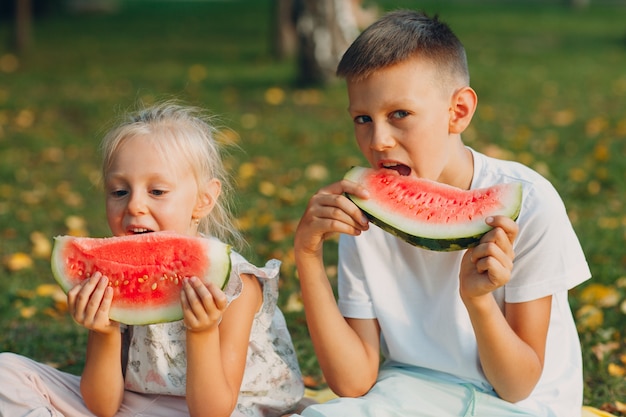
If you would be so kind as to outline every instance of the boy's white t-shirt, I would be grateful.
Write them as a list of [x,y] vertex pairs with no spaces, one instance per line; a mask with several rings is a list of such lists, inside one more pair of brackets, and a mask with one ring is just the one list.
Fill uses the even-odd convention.
[[[371,224],[369,230],[357,237],[341,235],[339,247],[338,305],[345,317],[366,319],[376,318],[380,324],[383,353],[388,363],[431,369],[452,381],[469,382],[484,390],[493,390],[481,370],[474,333],[466,310],[459,296],[459,267],[464,251],[450,252],[434,252],[412,246]],[[523,184],[523,204],[518,220],[519,232],[514,245],[516,255],[511,279],[508,284],[494,292],[498,304],[525,302],[552,295],[552,307],[543,374],[533,393],[519,405],[537,411],[538,416],[573,416],[580,412],[582,400],[582,364],[579,340],[567,298],[567,290],[590,278],[588,265],[559,195],[549,182],[531,169],[515,162],[498,160],[473,151],[474,173],[471,189],[517,181]]]

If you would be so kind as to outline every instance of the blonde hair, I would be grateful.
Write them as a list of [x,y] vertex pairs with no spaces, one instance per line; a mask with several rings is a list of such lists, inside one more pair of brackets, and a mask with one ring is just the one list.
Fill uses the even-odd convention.
[[156,147],[165,155],[179,155],[187,163],[200,187],[215,178],[220,181],[222,190],[210,214],[201,220],[198,226],[199,231],[216,237],[237,247],[244,245],[243,237],[234,225],[234,219],[231,211],[232,205],[231,194],[233,190],[222,160],[224,149],[214,138],[219,129],[213,125],[213,117],[209,116],[201,108],[182,105],[175,101],[165,101],[127,114],[118,125],[109,131],[104,137],[101,144],[103,179],[107,175],[113,160],[121,145],[126,139],[140,135],[145,135],[153,140]]

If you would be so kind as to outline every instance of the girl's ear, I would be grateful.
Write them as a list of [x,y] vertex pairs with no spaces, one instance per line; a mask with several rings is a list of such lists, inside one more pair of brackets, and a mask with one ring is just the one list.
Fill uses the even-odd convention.
[[458,134],[462,133],[467,127],[471,121],[477,105],[477,96],[474,90],[471,87],[467,86],[456,90],[452,96],[449,112],[450,112],[449,125],[449,133]]
[[221,192],[221,182],[217,179],[212,179],[199,193],[195,208],[192,213],[192,217],[199,220],[207,216],[211,212],[214,207]]

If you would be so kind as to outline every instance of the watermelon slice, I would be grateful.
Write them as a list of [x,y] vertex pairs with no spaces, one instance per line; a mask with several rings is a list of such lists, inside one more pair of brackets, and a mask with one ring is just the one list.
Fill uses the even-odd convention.
[[365,214],[374,224],[416,246],[437,251],[452,251],[465,249],[477,245],[482,236],[492,228],[485,223],[486,218],[490,216],[503,215],[515,220],[519,214],[522,200],[522,188],[519,182],[498,184],[488,188],[472,190],[465,190],[428,180],[398,175],[396,171],[383,169],[379,170],[360,167],[354,167],[346,173],[344,178],[362,185],[370,192],[370,198],[364,200],[352,195],[347,195]]
[[83,238],[68,236],[57,236],[55,240],[51,260],[53,276],[62,288],[66,292],[83,280],[91,276],[97,271],[108,277],[110,286],[115,289],[110,314],[110,319],[126,324],[147,324],[174,321],[183,318],[180,297],[183,277],[196,276],[206,283],[212,282],[223,289],[227,284],[231,268],[230,247],[215,238],[205,238],[184,236],[169,232],[156,232],[122,237],[96,238]]

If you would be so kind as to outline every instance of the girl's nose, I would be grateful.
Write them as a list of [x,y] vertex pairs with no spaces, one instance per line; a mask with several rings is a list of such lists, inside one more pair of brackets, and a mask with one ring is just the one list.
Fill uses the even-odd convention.
[[147,208],[146,204],[145,199],[141,194],[142,193],[131,192],[128,202],[127,209],[128,213],[134,216],[145,214],[147,212]]

